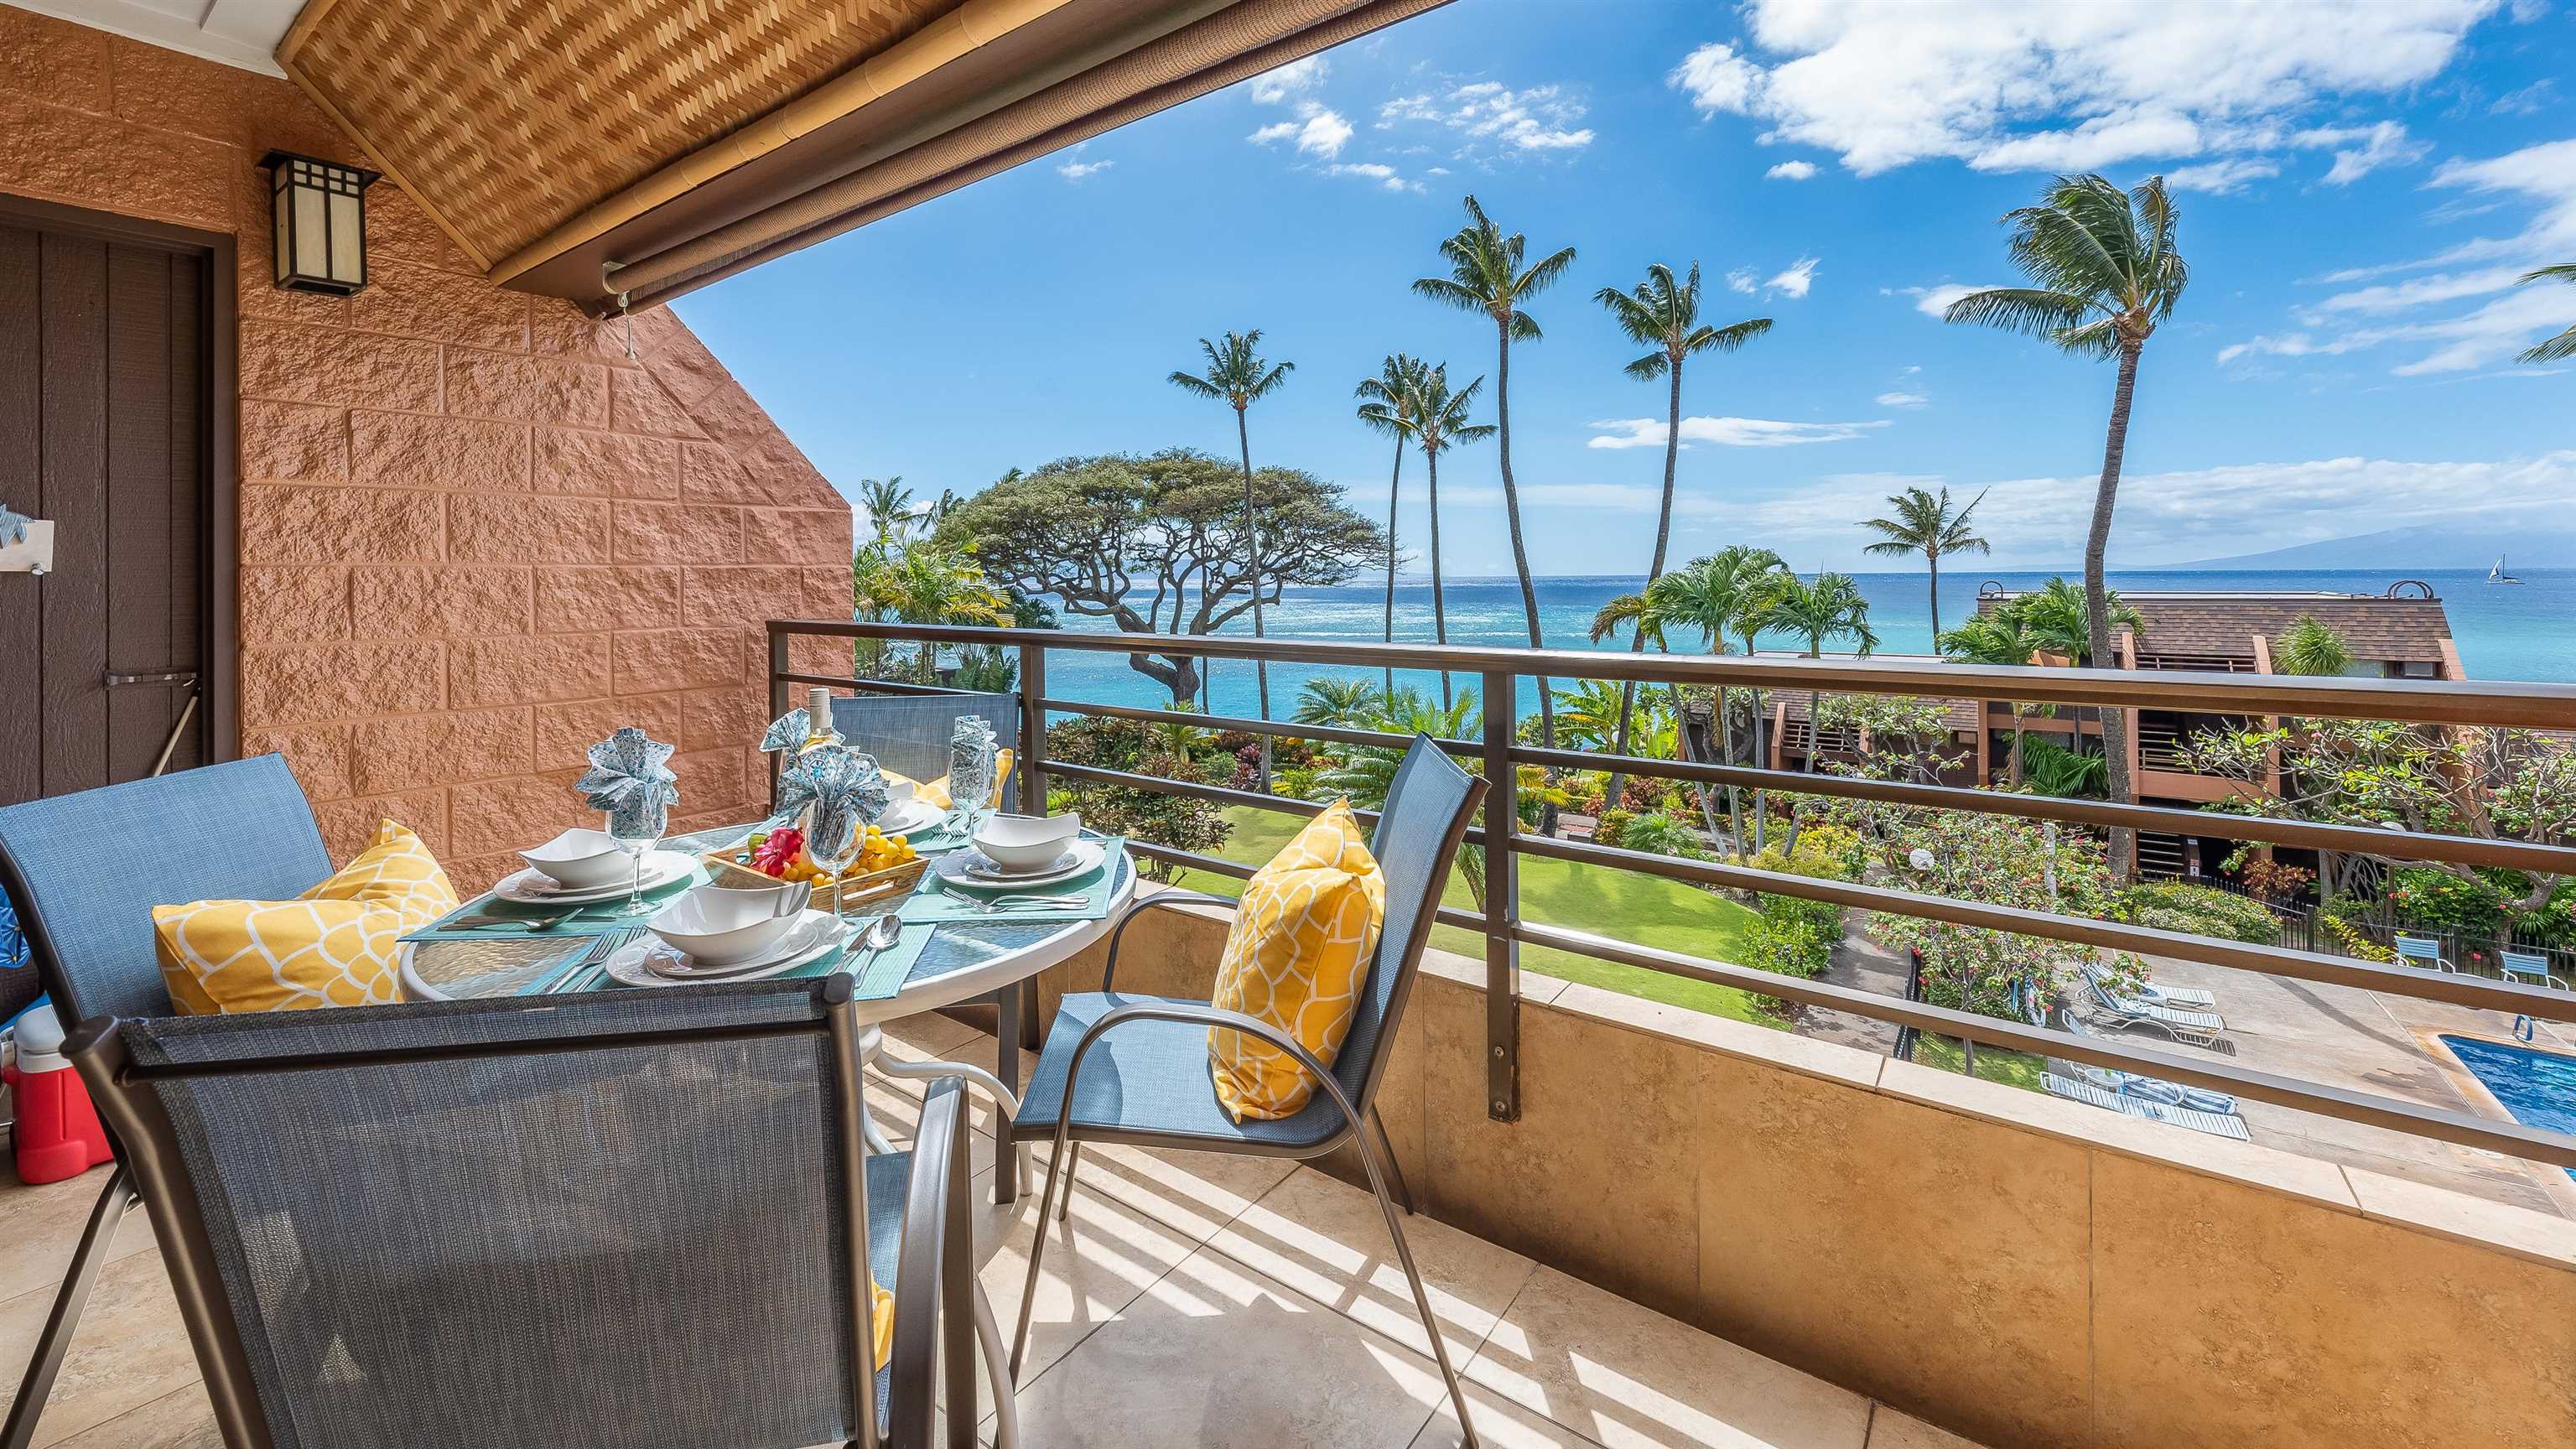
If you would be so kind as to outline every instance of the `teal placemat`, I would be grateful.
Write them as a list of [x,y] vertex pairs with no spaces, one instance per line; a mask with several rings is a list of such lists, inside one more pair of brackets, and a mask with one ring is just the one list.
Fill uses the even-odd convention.
[[887,1000],[897,995],[938,930],[937,924],[906,924],[895,943],[870,958],[863,950],[854,954],[846,950],[820,964],[786,974],[793,976],[824,975],[824,967],[854,974],[854,998],[861,1000]]
[[1102,864],[1084,875],[1052,886],[1023,889],[1020,894],[1055,896],[1082,901],[1081,909],[1052,908],[984,911],[977,902],[1011,893],[999,890],[981,893],[952,887],[939,878],[935,870],[925,873],[922,883],[898,908],[899,916],[908,923],[970,922],[1077,922],[1100,919],[1107,914],[1108,903],[1126,855],[1123,837],[1087,837],[1104,846]]
[[[527,904],[505,901],[486,893],[422,928],[399,937],[404,942],[573,937],[589,937],[638,926],[649,917],[622,915],[628,897],[622,894],[603,902],[574,907],[552,904]],[[535,933],[516,923],[458,929],[449,923],[481,914],[497,917],[513,923],[540,919],[568,911],[572,914],[556,926]],[[658,903],[710,878],[702,864],[685,876],[642,893],[648,902]]]

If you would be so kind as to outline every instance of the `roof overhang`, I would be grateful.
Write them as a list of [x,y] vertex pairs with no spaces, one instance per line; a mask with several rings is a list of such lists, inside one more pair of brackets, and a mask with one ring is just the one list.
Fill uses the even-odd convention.
[[1443,0],[821,0],[708,7],[649,0],[481,0],[312,0],[278,49],[278,60],[497,282],[608,312],[660,302],[1174,105],[1432,8]]

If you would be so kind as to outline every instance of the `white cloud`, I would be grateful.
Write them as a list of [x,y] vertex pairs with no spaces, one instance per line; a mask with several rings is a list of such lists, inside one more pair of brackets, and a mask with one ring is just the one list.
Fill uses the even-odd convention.
[[1925,316],[1940,320],[1952,304],[1970,293],[1987,290],[1999,284],[1966,284],[1945,283],[1931,286],[1911,286],[1885,290],[1894,295],[1914,297],[1916,309]]
[[2495,100],[2489,107],[2490,113],[2504,115],[2531,115],[2555,103],[2558,97],[2554,79],[2545,77],[2529,85],[2506,93]]
[[1420,191],[1424,189],[1420,183],[1407,180],[1394,167],[1381,163],[1337,163],[1323,168],[1323,175],[1339,177],[1351,177],[1375,181],[1385,189],[1392,191]]
[[1929,405],[1930,399],[1926,394],[1904,391],[1891,391],[1878,394],[1875,400],[1879,406],[1900,409],[1919,409]]
[[1810,161],[1794,160],[1773,165],[1765,173],[1766,179],[1781,179],[1793,181],[1803,181],[1814,178],[1819,169]]
[[2292,134],[2290,144],[2305,148],[2334,150],[2334,160],[2323,181],[2331,185],[2349,185],[2383,166],[2409,164],[2420,159],[2430,150],[2428,142],[2410,139],[2403,124],[2393,121],[2382,121],[2368,127],[2326,127],[2309,129]]
[[[1682,419],[1681,434],[1685,446],[1695,441],[1735,447],[1775,447],[1851,440],[1890,425],[1887,420],[1814,423],[1734,417],[1693,416]],[[1587,447],[1606,449],[1664,446],[1668,429],[1662,418],[1600,419],[1587,424],[1597,435],[1588,440]]]
[[1323,56],[1315,55],[1291,62],[1254,78],[1249,84],[1251,99],[1259,104],[1277,104],[1310,91],[1320,84],[1330,72]]
[[1742,294],[1752,294],[1758,291],[1758,285],[1752,268],[1740,267],[1728,271],[1725,275],[1725,281],[1730,290]]
[[2280,168],[2273,161],[2257,158],[2232,158],[2204,164],[2176,168],[2166,173],[2168,188],[2180,191],[2194,191],[2223,195],[2236,193],[2251,181],[2277,176]]
[[1115,162],[1111,160],[1102,160],[1094,162],[1068,161],[1060,164],[1055,168],[1058,174],[1070,181],[1078,182],[1113,167]]
[[1742,7],[1749,46],[1700,45],[1668,77],[1703,114],[1741,114],[1767,127],[1760,139],[1827,149],[1864,176],[1928,158],[1955,157],[1983,169],[2086,167],[2259,150],[2322,98],[2399,91],[2434,77],[2456,56],[2469,29],[2499,8],[2495,0],[2203,0],[2190,4],[2026,3],[2022,0],[1750,0]]
[[1337,156],[1354,133],[1353,127],[1339,112],[1305,102],[1300,108],[1303,119],[1299,121],[1283,121],[1264,126],[1247,136],[1247,141],[1265,145],[1284,140],[1293,140],[1297,152],[1329,159]]
[[1765,287],[1794,299],[1802,299],[1808,295],[1819,260],[1812,256],[1802,257],[1766,282]]
[[1404,123],[1433,123],[1456,131],[1472,143],[1490,144],[1502,154],[1542,154],[1578,151],[1595,140],[1595,131],[1579,125],[1586,113],[1586,106],[1554,83],[1517,90],[1491,80],[1451,84],[1443,93],[1423,92],[1390,100],[1380,107],[1378,126],[1383,130]]

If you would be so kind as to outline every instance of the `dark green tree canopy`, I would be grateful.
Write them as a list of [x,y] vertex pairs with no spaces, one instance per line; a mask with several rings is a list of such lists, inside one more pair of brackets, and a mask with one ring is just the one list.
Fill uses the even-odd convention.
[[[1063,614],[1104,619],[1126,633],[1208,635],[1252,609],[1254,572],[1243,517],[1244,480],[1238,465],[1188,448],[1151,453],[1064,458],[1002,480],[958,504],[942,523],[942,537],[971,542],[988,577],[1019,596],[1052,599]],[[1344,505],[1341,488],[1301,470],[1271,466],[1253,473],[1252,490],[1262,528],[1261,598],[1275,606],[1285,585],[1336,585],[1385,560],[1386,540],[1380,527]],[[1186,700],[1196,693],[1198,670],[1186,653],[1131,654],[1130,664]]]

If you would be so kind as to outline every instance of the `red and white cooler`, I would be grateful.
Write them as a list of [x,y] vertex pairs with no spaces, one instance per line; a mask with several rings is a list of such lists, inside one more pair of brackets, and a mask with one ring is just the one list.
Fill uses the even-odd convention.
[[11,1030],[15,1048],[14,1060],[0,1067],[0,1077],[12,1088],[15,1101],[15,1152],[18,1175],[28,1185],[64,1180],[112,1159],[106,1135],[79,1074],[62,1052],[65,1034],[50,1003],[37,1005],[18,1017]]

